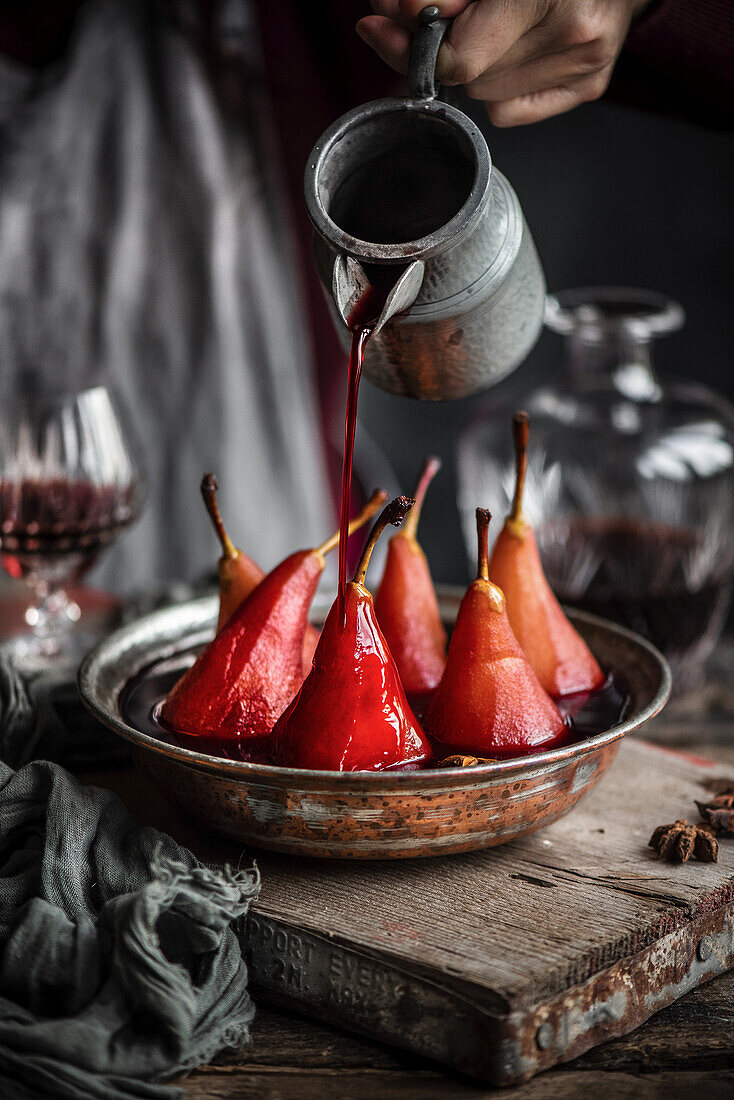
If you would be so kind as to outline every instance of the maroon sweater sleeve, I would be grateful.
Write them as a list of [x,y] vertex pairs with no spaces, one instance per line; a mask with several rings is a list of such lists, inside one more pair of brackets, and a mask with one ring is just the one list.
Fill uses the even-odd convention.
[[620,101],[726,128],[734,127],[734,0],[656,0],[633,24],[616,68],[609,96]]

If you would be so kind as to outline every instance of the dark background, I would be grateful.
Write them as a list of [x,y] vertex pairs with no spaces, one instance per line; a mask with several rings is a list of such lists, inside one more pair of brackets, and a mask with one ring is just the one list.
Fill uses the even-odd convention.
[[[655,364],[661,378],[692,377],[734,399],[732,348],[734,301],[734,163],[731,134],[600,101],[531,127],[493,129],[480,104],[465,105],[484,129],[493,161],[515,188],[535,240],[550,290],[589,285],[637,286],[666,293],[683,304],[688,318],[684,329],[654,345]],[[445,463],[427,503],[420,531],[436,580],[461,582],[468,574],[455,501],[455,446],[463,426],[486,395],[435,406],[392,397],[365,383],[360,394],[361,422],[392,462],[403,492],[411,488],[423,453],[438,453]],[[541,378],[546,382],[561,369],[562,339],[546,331],[526,363],[491,393],[492,398],[509,397],[519,405]]]

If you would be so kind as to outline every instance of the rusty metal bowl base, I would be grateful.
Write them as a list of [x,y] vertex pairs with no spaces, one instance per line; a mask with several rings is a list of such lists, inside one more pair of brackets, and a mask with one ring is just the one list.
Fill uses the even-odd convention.
[[[79,672],[79,687],[85,704],[101,722],[133,743],[136,762],[165,795],[205,827],[254,846],[312,857],[351,859],[409,858],[451,854],[497,845],[536,830],[563,816],[595,786],[612,762],[624,735],[639,728],[661,710],[670,693],[670,672],[660,652],[633,633],[587,613],[569,615],[603,667],[621,676],[630,690],[630,706],[625,720],[608,730],[578,742],[540,754],[473,767],[406,772],[347,773],[293,769],[228,760],[188,750],[156,739],[128,724],[120,704],[126,687],[146,667],[200,645],[212,635],[218,609],[217,597],[209,597],[153,613],[113,633],[87,657]],[[445,588],[437,591],[445,622],[453,622],[463,592]]]

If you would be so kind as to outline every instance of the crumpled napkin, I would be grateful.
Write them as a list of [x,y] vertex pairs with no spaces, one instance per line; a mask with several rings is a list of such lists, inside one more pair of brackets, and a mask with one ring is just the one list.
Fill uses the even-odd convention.
[[101,725],[82,705],[76,683],[75,670],[50,668],[30,671],[17,661],[11,648],[0,644],[0,760],[16,768],[35,758],[51,759],[77,771],[119,767],[131,763],[129,747],[125,741]]
[[115,794],[82,785],[56,764],[36,760],[15,772],[0,763],[0,1095],[9,1100],[46,1097],[163,1098],[179,1092],[156,1083],[208,1061],[218,1050],[246,1043],[255,1009],[247,989],[247,970],[233,924],[244,916],[259,892],[259,872],[206,868],[168,837],[150,828],[137,828]]

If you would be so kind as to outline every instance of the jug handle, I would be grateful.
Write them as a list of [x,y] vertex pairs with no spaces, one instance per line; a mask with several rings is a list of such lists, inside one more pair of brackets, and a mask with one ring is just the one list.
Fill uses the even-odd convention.
[[408,76],[409,94],[412,99],[431,100],[437,96],[437,87],[435,73],[438,52],[451,22],[449,18],[441,18],[439,9],[434,5],[422,9],[419,18],[419,27],[414,36],[410,52]]

